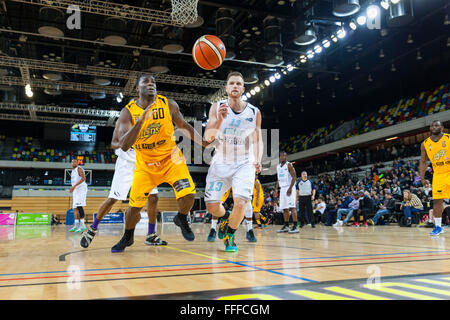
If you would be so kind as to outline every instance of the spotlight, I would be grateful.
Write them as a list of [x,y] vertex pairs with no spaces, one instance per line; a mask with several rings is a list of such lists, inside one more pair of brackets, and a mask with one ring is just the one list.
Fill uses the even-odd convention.
[[412,44],[413,42],[412,36],[410,33],[408,36],[407,42],[408,44]]
[[255,89],[255,92],[259,93],[261,90],[262,89],[258,86],[256,87],[255,87],[254,91]]
[[391,0],[392,4],[398,4],[400,1],[401,0]]
[[123,102],[122,101],[122,97],[121,99],[120,95],[116,97],[116,101],[119,103]]
[[307,52],[307,56],[310,60],[311,59],[314,57],[314,54],[312,50],[308,50]]
[[280,79],[281,77],[282,76],[278,73],[277,73],[274,75],[276,79]]
[[276,80],[274,76],[270,76],[269,81],[270,79],[270,82],[274,83]]
[[120,91],[119,96],[122,100],[123,96],[123,93],[121,92]]
[[366,16],[364,15],[360,15],[357,19],[357,23],[361,26],[365,24],[366,24],[367,20]]
[[290,72],[294,70],[294,67],[290,64],[287,65],[287,70]]
[[287,75],[287,71],[283,69],[281,72],[285,75]]
[[392,72],[395,72],[396,70],[396,68],[394,64],[392,64],[391,69]]
[[366,13],[368,18],[372,20],[376,18],[379,12],[379,7],[375,5],[371,5],[367,7]]
[[327,39],[326,39],[322,41],[322,44],[324,48],[326,48],[330,47],[331,44],[329,40]]
[[357,25],[354,19],[352,19],[349,24],[349,26],[352,30],[356,30],[357,29]]
[[338,40],[338,39],[335,35],[331,35],[331,40],[336,43]]
[[337,33],[338,38],[342,39],[343,38],[346,36],[346,32],[344,28],[342,28],[338,30]]
[[307,62],[306,58],[302,59],[299,61],[302,63],[306,63]]
[[382,0],[380,3],[380,5],[384,8],[382,9],[388,10],[389,8],[389,0]]
[[420,51],[419,52],[418,50],[416,59],[418,60],[422,60],[422,59]]
[[247,92],[246,95],[247,98],[250,98],[251,96],[251,94]]
[[27,96],[27,97],[31,97],[33,96],[33,92],[31,88],[31,85],[29,84],[28,83],[25,87],[25,92]]
[[322,52],[322,47],[320,45],[316,45],[314,48],[315,53],[319,54],[320,53]]
[[255,90],[252,89],[250,92],[251,95],[255,95],[256,94]]
[[266,86],[270,86],[270,81],[269,80],[265,80],[264,83]]

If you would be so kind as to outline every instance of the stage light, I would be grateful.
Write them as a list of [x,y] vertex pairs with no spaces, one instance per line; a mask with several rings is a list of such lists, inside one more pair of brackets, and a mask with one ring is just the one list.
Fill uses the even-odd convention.
[[352,19],[349,24],[349,26],[352,30],[356,30],[357,29],[357,25],[354,19]]
[[256,89],[254,89],[256,93],[259,93],[261,89],[258,85],[257,87],[254,88]]
[[320,45],[316,45],[314,48],[315,53],[319,54],[320,53],[322,52],[322,47]]
[[387,0],[383,0],[380,2],[380,6],[381,5],[383,9],[388,10],[389,8],[389,1]]
[[307,52],[307,56],[310,60],[311,59],[314,57],[314,54],[312,50],[308,50]]
[[252,89],[250,92],[251,95],[255,95],[256,94],[255,90]]
[[398,4],[400,1],[401,0],[391,0],[392,4]]
[[334,35],[331,35],[331,40],[336,43],[337,41],[338,43],[338,38]]
[[322,41],[322,44],[324,48],[326,48],[330,47],[331,44],[329,40],[327,39],[326,39]]
[[379,13],[379,7],[375,5],[371,5],[367,7],[366,13],[368,18],[372,20],[376,18]]
[[251,96],[251,94],[247,92],[246,95],[247,98],[250,98]]
[[274,76],[272,76],[269,78],[270,82],[274,83],[276,80]]
[[270,86],[270,81],[269,80],[265,80],[264,83],[266,86]]
[[287,65],[287,70],[290,72],[294,70],[294,67],[290,64]]
[[366,24],[367,20],[366,16],[364,15],[360,15],[357,19],[357,23],[361,26],[365,24]]
[[276,79],[280,79],[281,77],[282,76],[278,73],[277,73],[274,75]]
[[346,32],[344,28],[342,28],[338,30],[337,33],[338,38],[342,39],[343,38],[346,36]]

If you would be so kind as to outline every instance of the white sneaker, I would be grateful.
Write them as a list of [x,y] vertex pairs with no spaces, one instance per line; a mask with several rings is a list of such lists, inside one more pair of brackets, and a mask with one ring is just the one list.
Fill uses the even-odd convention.
[[337,220],[337,221],[334,225],[333,223],[333,227],[338,227],[342,226],[343,222],[341,220]]

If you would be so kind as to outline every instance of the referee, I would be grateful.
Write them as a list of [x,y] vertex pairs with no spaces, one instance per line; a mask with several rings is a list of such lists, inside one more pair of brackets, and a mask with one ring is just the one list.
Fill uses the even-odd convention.
[[[313,213],[312,202],[314,200],[316,191],[314,185],[312,181],[308,180],[307,172],[303,171],[301,174],[301,179],[297,181],[296,186],[297,197],[299,202],[300,225],[301,228],[305,224],[305,220],[308,224],[310,223],[312,228],[315,228],[315,222]],[[307,209],[308,213],[305,213]]]

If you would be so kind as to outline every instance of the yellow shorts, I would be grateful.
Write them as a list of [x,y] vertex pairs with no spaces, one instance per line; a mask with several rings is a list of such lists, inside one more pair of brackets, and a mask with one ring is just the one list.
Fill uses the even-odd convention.
[[432,184],[432,195],[433,199],[449,199],[450,197],[450,172],[439,174],[434,174]]
[[259,199],[258,207],[256,207],[256,199],[253,199],[252,203],[253,211],[254,213],[258,213],[260,212],[262,207],[264,203],[264,199],[263,197]]
[[183,155],[181,151],[177,150],[179,152],[174,162],[174,157],[170,156],[158,162],[150,163],[144,163],[140,159],[136,161],[136,168],[134,172],[134,177],[130,193],[130,199],[129,203],[131,207],[136,207],[140,208],[145,206],[148,197],[151,191],[154,188],[163,183],[168,183],[173,187],[176,199],[178,199],[189,194],[195,194],[196,192],[195,185],[190,174]]

